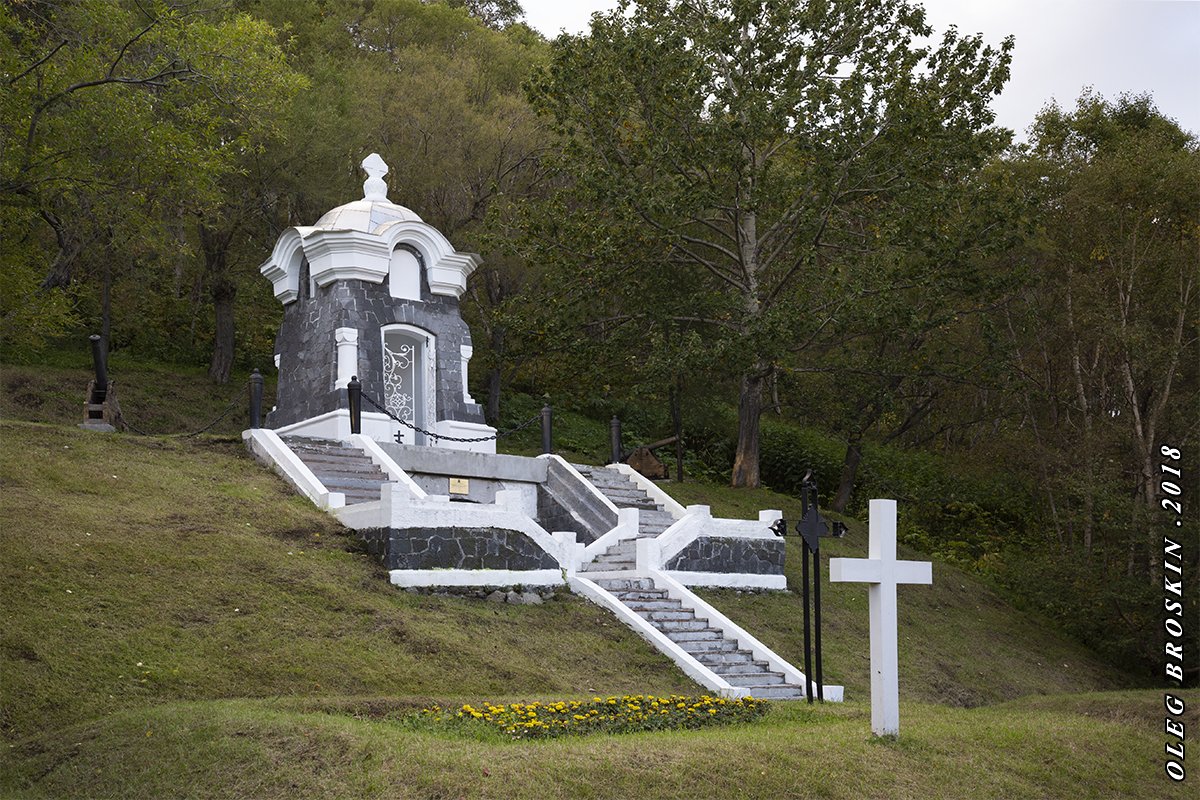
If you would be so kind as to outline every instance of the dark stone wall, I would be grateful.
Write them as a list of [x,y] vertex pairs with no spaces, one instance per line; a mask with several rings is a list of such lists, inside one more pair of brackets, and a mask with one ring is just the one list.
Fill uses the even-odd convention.
[[537,521],[547,532],[562,531],[575,531],[577,543],[591,544],[597,537],[576,519],[554,496],[547,492],[544,486],[539,485],[537,489]]
[[[337,280],[310,295],[307,262],[301,270],[299,298],[286,306],[275,349],[280,356],[276,410],[267,416],[267,427],[277,428],[346,406],[345,389],[336,387],[336,329],[346,327],[359,330],[359,356],[358,373],[364,392],[383,404],[383,358],[380,328],[401,322],[424,330],[436,337],[436,365],[438,380],[435,414],[437,418],[480,423],[484,422],[481,406],[463,401],[461,346],[472,344],[468,327],[461,317],[457,298],[430,294],[422,265],[422,302],[391,298],[386,278],[380,285],[359,280]],[[364,401],[364,411],[374,410]]]
[[590,544],[616,526],[617,518],[603,503],[572,480],[566,468],[556,461],[549,461],[546,481],[538,486],[538,523],[548,531],[575,531],[579,543]]
[[769,575],[782,575],[784,570],[785,545],[783,539],[752,539],[709,537],[700,537],[688,545],[665,566],[667,570],[702,572],[741,573]]
[[382,560],[387,569],[438,569],[442,568],[523,570],[558,569],[559,565],[555,558],[543,550],[527,535],[519,531],[487,528],[452,528],[377,529],[360,531],[369,551]]

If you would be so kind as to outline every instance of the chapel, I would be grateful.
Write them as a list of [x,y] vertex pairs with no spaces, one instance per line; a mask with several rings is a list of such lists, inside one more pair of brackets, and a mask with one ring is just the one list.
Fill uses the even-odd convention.
[[[275,297],[285,306],[275,348],[275,363],[279,372],[276,405],[266,417],[266,426],[282,434],[344,441],[351,433],[346,388],[352,377],[359,377],[363,393],[362,433],[376,440],[495,453],[495,441],[463,442],[454,439],[487,438],[495,433],[467,389],[468,366],[472,353],[471,336],[458,307],[469,275],[481,263],[478,254],[457,252],[444,235],[407,208],[387,200],[387,166],[377,153],[361,162],[367,176],[363,197],[328,211],[311,226],[295,226],[284,231],[259,271],[273,284]],[[371,400],[389,412],[377,410]]]

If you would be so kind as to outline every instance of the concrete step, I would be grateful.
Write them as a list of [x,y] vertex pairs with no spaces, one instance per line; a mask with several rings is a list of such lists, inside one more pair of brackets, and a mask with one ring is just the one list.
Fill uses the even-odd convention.
[[581,571],[586,572],[630,572],[635,570],[635,563],[632,561],[605,561],[597,560],[584,565]]
[[737,686],[753,686],[758,687],[785,684],[782,674],[773,672],[745,672],[743,673],[724,673],[720,676],[731,684]]
[[354,478],[341,475],[324,473],[314,473],[325,487],[331,491],[340,491],[347,489],[377,490],[387,480],[379,479],[366,479]]
[[295,453],[305,461],[309,461],[325,463],[361,463],[376,469],[374,462],[360,450],[352,449],[345,449],[340,452],[324,450],[316,451],[303,448],[292,448]]
[[284,439],[285,444],[296,453],[311,454],[317,456],[339,456],[364,457],[363,452],[357,448],[349,447],[333,442],[324,442],[320,440],[298,439]]
[[372,472],[334,469],[328,468],[314,467],[310,465],[312,472],[319,477],[326,476],[332,479],[355,480],[359,481],[372,480],[378,482],[387,482],[387,476],[381,472],[377,471]]
[[610,501],[619,509],[624,508],[628,509],[630,508],[647,511],[654,510],[658,507],[649,499],[639,500],[624,498],[617,498],[609,497]]
[[681,610],[682,606],[679,600],[671,599],[641,600],[634,600],[621,598],[623,603],[632,610],[639,611],[670,611]]
[[632,569],[636,563],[635,557],[631,554],[602,554],[591,561],[583,565],[586,570],[590,565],[613,564],[617,564],[628,565],[628,568]]
[[[761,662],[745,661],[733,661],[726,663],[707,663],[697,655],[697,659],[715,673],[722,676],[741,674],[764,674],[770,671],[766,665]],[[717,653],[711,655],[721,655]],[[700,654],[707,656],[708,654]]]
[[760,685],[738,684],[746,688],[750,689],[752,698],[768,700],[799,700],[804,699],[803,688],[790,684]]
[[678,642],[686,651],[695,656],[703,653],[732,652],[738,649],[737,643],[723,638],[712,638],[710,639],[705,639],[681,641]]
[[663,621],[656,623],[656,627],[672,638],[676,638],[671,634],[682,632],[696,632],[709,630],[706,621],[694,619],[683,621]]
[[683,646],[687,649],[692,642],[710,642],[723,640],[723,634],[718,630],[707,627],[689,630],[664,631],[669,638]]
[[598,585],[610,592],[629,591],[649,591],[655,589],[653,581],[647,578],[613,578],[609,579],[601,579],[597,581]]
[[634,602],[646,600],[655,600],[668,599],[669,595],[665,590],[639,590],[635,591],[627,591],[613,592],[624,602]]
[[654,623],[665,622],[679,622],[696,619],[694,613],[690,610],[648,610],[632,609],[642,617]]
[[751,655],[739,649],[731,651],[721,651],[703,652],[696,655],[697,659],[711,668],[715,667],[734,668],[748,668],[755,663]]

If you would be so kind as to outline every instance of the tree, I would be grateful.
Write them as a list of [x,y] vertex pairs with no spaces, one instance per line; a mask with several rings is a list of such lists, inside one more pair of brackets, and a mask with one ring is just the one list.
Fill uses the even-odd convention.
[[[885,221],[944,173],[952,174],[996,148],[987,101],[1006,80],[1011,41],[996,49],[950,30],[936,46],[922,46],[915,40],[930,33],[921,8],[896,0],[797,3],[786,0],[647,0],[593,19],[591,34],[556,39],[552,61],[531,83],[530,98],[564,138],[559,168],[574,178],[565,190],[572,203],[546,203],[548,213],[567,205],[591,210],[555,226],[560,251],[586,259],[603,264],[604,248],[590,254],[580,243],[611,240],[584,232],[583,228],[610,222],[612,236],[631,236],[631,219],[654,239],[638,263],[676,273],[716,298],[699,321],[738,379],[739,433],[732,481],[735,486],[758,486],[759,423],[765,387],[778,364],[814,342],[848,306],[863,277],[850,269],[858,255],[876,247]],[[547,226],[534,220],[523,227],[533,239]]]
[[[176,244],[168,223],[184,209],[209,209],[219,200],[219,181],[273,124],[271,110],[285,103],[299,85],[267,25],[209,2],[105,2],[90,0],[67,4],[27,0],[0,8],[0,33],[7,44],[0,52],[0,74],[6,85],[0,108],[0,209],[28,226],[19,235],[21,264],[42,263],[40,285],[45,292],[64,291],[85,267],[99,268],[104,284],[104,328],[108,328],[110,287],[115,274],[140,262],[160,264]],[[5,318],[15,312],[5,304]]]
[[[1067,439],[1049,439],[1047,446],[1071,451],[1073,485],[1064,493],[1077,498],[1078,544],[1089,557],[1096,546],[1129,554],[1120,561],[1133,569],[1133,553],[1144,548],[1144,574],[1156,582],[1161,543],[1147,521],[1160,505],[1159,445],[1167,431],[1180,438],[1196,436],[1197,371],[1194,359],[1186,357],[1199,340],[1196,324],[1200,295],[1200,143],[1159,112],[1148,95],[1124,96],[1111,103],[1085,92],[1071,114],[1051,105],[1038,116],[1030,148],[1021,166],[1041,197],[1041,228],[1027,255],[1033,282],[1014,318],[1015,357],[1033,397],[1028,411],[1040,431],[1057,431]],[[1110,515],[1112,494],[1132,496],[1137,503],[1118,529],[1107,525],[1125,541],[1102,543],[1096,533]],[[1137,538],[1149,527],[1150,541]]]

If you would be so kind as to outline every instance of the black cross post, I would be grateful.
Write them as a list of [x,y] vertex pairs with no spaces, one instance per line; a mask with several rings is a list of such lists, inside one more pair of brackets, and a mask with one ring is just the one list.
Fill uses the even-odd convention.
[[819,551],[821,537],[829,535],[829,526],[819,512],[817,501],[817,486],[809,471],[802,482],[801,491],[802,518],[797,524],[796,528],[804,543],[802,572],[804,608],[805,666],[807,684],[806,693],[808,701],[812,702],[812,664],[810,660],[809,603],[809,553],[813,564],[813,609],[815,640],[816,687],[818,699],[824,702],[821,630],[821,569]]

